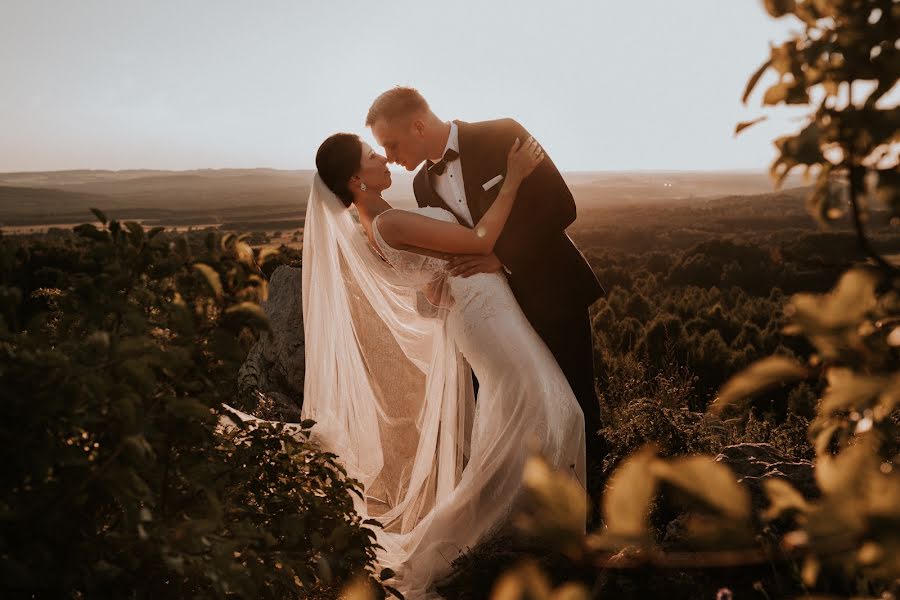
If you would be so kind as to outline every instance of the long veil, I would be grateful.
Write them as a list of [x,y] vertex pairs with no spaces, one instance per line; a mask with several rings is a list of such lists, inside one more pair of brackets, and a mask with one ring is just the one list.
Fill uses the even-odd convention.
[[465,461],[472,395],[469,368],[446,333],[446,308],[437,306],[427,316],[419,313],[416,290],[399,284],[394,270],[374,251],[352,214],[316,175],[311,189],[304,227],[303,258],[303,303],[306,355],[306,371],[302,417],[316,420],[314,435],[325,447],[337,454],[350,474],[364,485],[365,506],[357,507],[361,513],[378,517],[387,531],[409,532],[434,505],[437,498],[448,495],[459,479]]
[[397,273],[373,250],[360,226],[350,212],[316,175],[311,189],[305,219],[302,258],[302,297],[306,360],[302,418],[316,420],[311,436],[325,449],[336,454],[350,476],[363,484],[363,498],[354,498],[357,512],[367,518],[376,518],[384,527],[375,533],[384,550],[379,560],[385,566],[402,563],[421,540],[431,510],[455,489],[467,459],[474,407],[471,372],[446,330],[446,306],[428,305],[431,310],[420,313],[417,290],[399,284]]

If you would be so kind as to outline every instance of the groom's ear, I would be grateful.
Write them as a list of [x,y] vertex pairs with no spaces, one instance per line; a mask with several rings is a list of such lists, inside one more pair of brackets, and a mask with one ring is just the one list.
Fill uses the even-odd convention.
[[424,121],[420,118],[414,118],[411,123],[411,130],[420,136],[425,136],[426,126]]

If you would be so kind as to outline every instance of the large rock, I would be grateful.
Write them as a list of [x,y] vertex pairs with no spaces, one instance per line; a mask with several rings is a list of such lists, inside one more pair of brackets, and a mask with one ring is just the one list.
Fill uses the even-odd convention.
[[305,351],[302,306],[302,269],[282,265],[273,272],[268,285],[268,299],[261,304],[271,322],[271,332],[263,332],[259,340],[250,351],[238,374],[239,388],[243,396],[257,399],[257,406],[246,406],[247,410],[262,418],[294,422],[298,421],[302,402],[305,368]]

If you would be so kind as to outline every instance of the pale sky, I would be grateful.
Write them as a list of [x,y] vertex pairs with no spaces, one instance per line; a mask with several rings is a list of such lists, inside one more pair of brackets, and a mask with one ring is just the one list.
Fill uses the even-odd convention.
[[273,167],[287,169],[312,168],[318,143],[335,131],[353,131],[374,143],[363,122],[372,98],[396,84],[417,86],[441,118],[472,121],[513,116],[536,135],[562,170],[621,170],[644,169],[703,170],[767,167],[775,154],[770,140],[798,127],[784,115],[733,138],[735,123],[761,115],[761,86],[746,108],[739,102],[746,80],[767,56],[769,42],[783,39],[796,22],[770,19],[759,0],[592,0],[496,1],[488,0],[351,2],[347,0],[300,1],[164,0],[0,0],[0,171],[76,169]]

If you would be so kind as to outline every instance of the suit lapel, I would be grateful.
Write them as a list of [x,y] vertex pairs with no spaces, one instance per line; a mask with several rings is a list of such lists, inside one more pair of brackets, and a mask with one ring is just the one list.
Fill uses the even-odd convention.
[[431,206],[438,207],[450,210],[448,206],[435,190],[432,176],[428,169],[431,163],[427,160],[414,179],[414,192],[418,202],[421,198],[420,206]]
[[435,185],[435,181],[434,176],[429,169],[433,163],[427,159],[424,167],[426,180],[428,184],[428,188],[433,199],[434,205],[449,210],[449,206],[437,192]]
[[480,153],[477,141],[477,135],[472,124],[456,120],[458,131],[459,151],[467,203],[472,217],[473,223],[477,223],[481,218],[486,210],[485,199],[481,185],[484,178],[484,160]]

